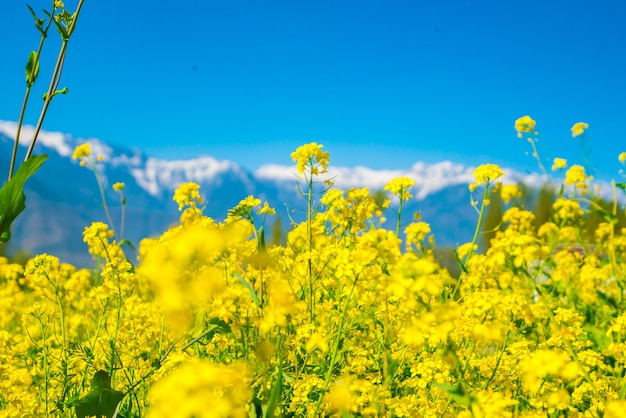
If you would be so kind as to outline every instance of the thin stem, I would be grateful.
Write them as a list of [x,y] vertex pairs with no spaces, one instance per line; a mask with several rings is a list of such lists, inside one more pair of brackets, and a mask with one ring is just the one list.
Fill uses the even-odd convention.
[[482,198],[481,207],[479,211],[479,216],[471,244],[471,246],[463,262],[462,268],[462,272],[460,276],[452,293],[452,295],[455,295],[460,287],[462,280],[467,273],[465,273],[468,262],[473,253],[474,247],[476,244],[481,228],[486,205],[485,206],[485,202],[489,196],[489,188],[490,184],[488,180],[485,186],[485,190]]
[[342,314],[337,335],[331,356],[322,391],[316,404],[315,413],[311,416],[319,416],[318,413],[325,394],[329,386],[335,364],[336,364],[340,345],[342,340],[342,335],[347,313],[358,279],[358,275],[357,273],[353,283],[345,305]]
[[74,30],[84,0],[80,0],[68,30],[68,37],[63,40],[55,66],[51,80],[37,124],[30,144],[25,157],[24,161],[28,160],[31,156],[39,133],[43,124],[44,118],[50,103],[57,89],[60,79],[68,43],[70,37]]
[[12,178],[17,158],[17,153],[21,131],[28,101],[32,87],[35,83],[34,76],[38,66],[39,60],[48,31],[57,8],[54,8],[46,26],[45,31],[38,27],[41,32],[41,39],[35,57],[34,64],[31,69],[29,77],[27,80],[27,86],[19,117],[15,139],[13,148],[8,177],[8,181]]

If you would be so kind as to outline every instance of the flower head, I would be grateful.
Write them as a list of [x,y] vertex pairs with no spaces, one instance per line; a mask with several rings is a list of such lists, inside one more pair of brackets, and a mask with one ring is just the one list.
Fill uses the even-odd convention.
[[552,171],[555,171],[561,168],[563,168],[567,167],[567,161],[566,159],[558,158],[554,158],[552,167]]
[[181,211],[185,206],[196,208],[198,204],[202,204],[203,200],[199,192],[200,188],[199,184],[192,182],[187,182],[181,184],[174,192],[173,200],[179,205],[177,210]]
[[587,123],[582,122],[578,122],[573,125],[571,129],[572,135],[572,137],[576,137],[583,134],[584,132],[589,126]]
[[125,183],[119,182],[117,182],[112,185],[113,190],[118,192],[122,192],[125,187]]
[[504,175],[504,173],[498,165],[494,164],[484,164],[474,169],[473,176],[475,177],[477,186],[478,185],[487,183],[497,179]]
[[626,152],[623,152],[619,154],[618,159],[622,164],[626,162]]
[[[307,165],[311,166],[311,173],[315,175],[326,172],[330,157],[328,152],[322,151],[323,145],[312,142],[313,143],[306,144],[299,147],[291,155],[292,160],[296,163],[296,168],[299,174],[303,174]],[[321,166],[321,172],[319,169]]]
[[82,144],[77,146],[74,150],[72,155],[72,159],[79,159],[87,157],[89,157],[91,153],[91,148],[90,143],[84,143]]
[[522,133],[528,133],[533,132],[536,124],[536,121],[531,118],[531,117],[527,115],[520,118],[515,121],[515,128],[519,135],[521,136]]
[[409,188],[416,184],[416,181],[408,177],[404,176],[405,177],[398,177],[394,178],[385,185],[384,190],[389,191],[393,194],[397,196],[403,201],[409,200],[412,196],[408,191]]

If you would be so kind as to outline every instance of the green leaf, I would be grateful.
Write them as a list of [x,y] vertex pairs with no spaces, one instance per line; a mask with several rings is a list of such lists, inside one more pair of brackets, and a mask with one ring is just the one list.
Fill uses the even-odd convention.
[[240,275],[237,273],[233,274],[246,289],[248,289],[250,295],[253,301],[260,307],[261,305],[261,301],[253,287]]
[[91,381],[91,391],[77,402],[74,407],[77,418],[83,418],[93,416],[99,417],[104,416],[108,418],[112,418],[116,411],[118,404],[124,398],[124,393],[115,390],[111,388],[111,380],[109,374],[103,370],[99,370],[94,376]]
[[619,188],[623,190],[622,191],[626,192],[626,183],[618,183],[614,184]]
[[27,9],[28,8],[32,15],[34,20],[35,20],[35,24],[37,28],[42,34],[44,33],[43,26],[45,19],[39,19],[34,11],[30,5],[26,5]]
[[459,403],[468,407],[472,404],[475,400],[471,395],[466,393],[462,386],[458,384],[454,386],[443,384],[438,383],[434,383],[434,385],[446,391],[449,395],[451,399]]
[[60,34],[64,42],[65,41],[69,40],[69,35],[66,28],[65,27],[59,20],[55,19],[53,20],[56,26],[57,30]]
[[40,67],[38,57],[36,51],[30,51],[29,58],[25,68],[26,78],[26,82],[28,86],[32,86],[35,82],[38,76]]
[[47,155],[39,155],[30,158],[21,164],[15,175],[0,189],[0,243],[8,242],[11,236],[10,229],[12,223],[25,208],[25,196],[23,190],[25,183],[41,166],[47,158]]
[[283,383],[283,379],[282,364],[279,363],[276,367],[276,373],[277,375],[272,388],[269,401],[263,415],[265,417],[275,417],[274,413],[280,401],[282,393]]

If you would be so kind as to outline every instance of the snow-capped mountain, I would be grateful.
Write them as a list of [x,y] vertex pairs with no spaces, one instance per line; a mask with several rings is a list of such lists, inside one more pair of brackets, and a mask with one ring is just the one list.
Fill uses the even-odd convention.
[[[119,224],[121,209],[119,197],[110,187],[114,182],[124,182],[127,199],[125,237],[135,244],[142,238],[159,234],[178,219],[178,212],[171,196],[180,183],[191,181],[199,183],[207,204],[205,214],[221,220],[229,209],[250,194],[268,201],[284,218],[283,225],[287,225],[286,207],[302,208],[304,202],[297,192],[294,166],[270,164],[251,172],[231,161],[219,161],[209,156],[200,156],[194,159],[169,161],[150,157],[139,150],[105,143],[95,138],[74,138],[70,135],[57,132],[40,132],[34,154],[48,154],[49,158],[39,171],[26,184],[26,209],[13,224],[10,248],[26,250],[32,254],[46,252],[58,256],[61,260],[80,265],[88,265],[91,259],[82,240],[82,230],[93,221],[107,222],[94,173],[71,158],[72,150],[81,143],[90,142],[93,155],[103,156],[97,166],[114,222]],[[388,181],[397,176],[409,176],[418,183],[411,191],[416,198],[405,207],[407,215],[419,210],[424,220],[430,223],[439,244],[452,245],[470,240],[476,223],[476,213],[470,205],[467,184],[473,181],[473,168],[445,161],[437,164],[416,163],[406,170],[375,170],[365,167],[330,167],[325,178],[333,178],[337,188],[367,187],[371,190],[381,190]],[[8,168],[16,130],[16,123],[0,121],[0,167]],[[539,177],[506,170],[506,181],[537,184]],[[32,138],[33,127],[24,126],[21,138]],[[26,143],[21,143],[19,155],[23,158]]]

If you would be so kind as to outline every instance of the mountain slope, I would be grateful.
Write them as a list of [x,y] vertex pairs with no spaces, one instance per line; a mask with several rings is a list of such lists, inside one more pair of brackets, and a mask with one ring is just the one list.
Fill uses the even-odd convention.
[[[217,219],[223,219],[227,211],[248,195],[252,194],[270,203],[284,219],[283,225],[287,225],[287,207],[302,208],[305,200],[297,194],[294,166],[278,165],[264,165],[253,173],[230,161],[219,161],[206,155],[186,160],[168,161],[149,157],[140,151],[106,144],[96,139],[89,139],[93,155],[102,155],[102,161],[96,164],[114,222],[118,226],[121,213],[119,197],[110,187],[114,182],[125,182],[125,193],[127,197],[125,238],[137,245],[141,238],[157,235],[177,220],[179,214],[171,196],[180,183],[190,181],[198,182],[207,203],[206,214]],[[71,152],[79,144],[86,141],[61,133],[41,132],[35,154],[49,154],[49,159],[41,169],[26,185],[27,209],[14,224],[11,248],[28,250],[31,254],[46,252],[78,265],[88,265],[91,259],[82,240],[82,230],[93,221],[107,221],[94,174],[71,159]],[[477,217],[470,202],[467,184],[471,182],[473,168],[446,161],[431,165],[419,162],[406,170],[374,170],[364,167],[330,167],[326,178],[333,178],[337,188],[368,187],[373,191],[381,190],[390,179],[399,176],[409,176],[418,182],[412,190],[415,198],[405,206],[408,221],[413,212],[420,211],[424,220],[430,223],[438,243],[443,245],[463,243],[471,239]],[[0,167],[8,167],[15,129],[15,123],[0,121]],[[526,176],[508,170],[506,181],[523,181],[528,184],[537,183],[538,176]],[[30,127],[26,127],[23,137],[29,138]],[[20,156],[26,149],[20,145]]]

